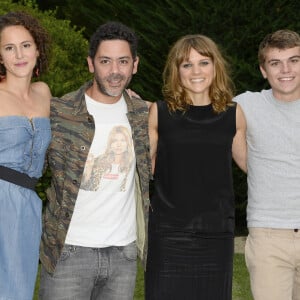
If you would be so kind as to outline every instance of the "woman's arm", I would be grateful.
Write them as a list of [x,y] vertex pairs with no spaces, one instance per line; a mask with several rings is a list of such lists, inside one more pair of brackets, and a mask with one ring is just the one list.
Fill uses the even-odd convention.
[[152,166],[152,172],[154,175],[155,165],[156,155],[157,151],[158,133],[158,120],[157,103],[153,103],[150,108],[149,113],[149,129],[150,149],[150,154]]

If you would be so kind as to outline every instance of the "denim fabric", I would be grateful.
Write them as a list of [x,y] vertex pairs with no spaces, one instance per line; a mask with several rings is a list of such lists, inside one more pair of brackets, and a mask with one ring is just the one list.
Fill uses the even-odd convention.
[[42,266],[39,295],[41,300],[67,300],[71,299],[78,300],[132,300],[135,286],[136,274],[137,251],[135,242],[125,246],[115,246],[104,248],[94,248],[65,245],[53,275],[49,274]]
[[[35,194],[36,200],[34,197],[34,192],[24,188],[14,186],[12,190],[15,196],[15,199],[8,197],[0,197],[1,206],[0,213],[0,300],[32,300],[38,265],[39,249],[41,230],[41,201]],[[7,192],[13,184],[4,181],[1,185],[1,191]]]
[[[32,300],[37,271],[39,256],[39,249],[41,234],[41,221],[42,203],[35,191],[24,188],[4,180],[0,180],[0,300]],[[46,150],[51,138],[50,125],[50,120],[47,118],[34,118],[31,120],[25,117],[19,116],[0,117],[0,165],[5,166],[37,178],[41,176],[44,160]]]

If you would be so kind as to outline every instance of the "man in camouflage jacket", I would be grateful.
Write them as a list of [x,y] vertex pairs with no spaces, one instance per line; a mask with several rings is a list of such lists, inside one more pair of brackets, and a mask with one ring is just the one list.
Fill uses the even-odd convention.
[[[88,112],[86,101],[86,95],[93,95],[93,89],[99,97],[100,103],[103,91],[99,87],[99,82],[95,79],[85,84],[79,90],[70,93],[60,98],[53,98],[51,105],[52,140],[48,152],[48,161],[52,176],[51,186],[47,191],[48,200],[43,220],[43,229],[40,258],[43,266],[41,275],[40,292],[41,299],[57,299],[65,297],[74,297],[78,299],[89,299],[80,291],[76,297],[73,291],[64,284],[64,277],[68,278],[68,268],[64,270],[65,274],[56,283],[52,283],[53,277],[59,277],[54,274],[64,268],[62,264],[57,268],[58,263],[63,260],[65,243],[80,188],[83,179],[86,163],[95,134],[95,123],[93,115]],[[135,156],[136,161],[134,175],[136,218],[136,244],[137,252],[144,266],[147,254],[147,229],[149,202],[149,183],[151,171],[149,152],[148,129],[148,106],[146,102],[138,98],[130,97],[125,90],[128,80],[120,94],[104,95],[108,99],[120,99],[123,95],[127,108],[127,117],[131,130]],[[107,41],[101,35],[93,37],[99,42],[95,46],[94,53],[91,54],[93,45],[92,43],[88,60],[90,71],[95,73],[95,77],[99,75],[96,64],[93,60],[98,60],[97,54],[100,48]],[[122,24],[110,22],[97,30],[103,35],[103,30],[116,32],[129,29]],[[107,299],[132,299],[134,284],[130,291],[122,290],[124,296],[117,296],[107,297]],[[108,64],[107,60],[114,64],[119,62],[106,54],[104,64]],[[125,57],[126,62],[121,56],[121,67],[111,67],[122,69],[123,65],[131,62],[130,58]],[[121,43],[124,47],[124,38],[117,38],[117,41],[108,40],[108,43]],[[111,91],[116,88],[115,82],[111,79]],[[60,284],[64,291],[60,294],[56,292]],[[81,276],[83,281],[84,274],[79,274],[79,286]],[[77,247],[73,245],[68,255]],[[110,77],[118,82],[119,77]],[[133,53],[133,62],[137,59]],[[87,291],[87,295],[95,292],[91,291]],[[131,77],[129,72],[129,82]],[[87,288],[83,286],[81,290]]]

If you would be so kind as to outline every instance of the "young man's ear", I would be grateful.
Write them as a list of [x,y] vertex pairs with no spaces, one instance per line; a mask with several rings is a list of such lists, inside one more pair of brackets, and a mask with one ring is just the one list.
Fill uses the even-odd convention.
[[267,79],[267,74],[265,70],[263,65],[260,65],[259,67],[261,72],[264,79]]

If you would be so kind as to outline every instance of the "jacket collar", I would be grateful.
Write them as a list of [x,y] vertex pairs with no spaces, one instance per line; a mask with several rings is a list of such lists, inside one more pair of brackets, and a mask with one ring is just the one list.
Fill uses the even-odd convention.
[[[74,98],[74,115],[76,115],[82,113],[87,113],[87,109],[85,99],[85,94],[86,90],[92,86],[93,82],[92,80],[87,82],[78,89],[75,93],[76,93]],[[125,90],[123,93],[123,94],[127,107],[128,113],[134,111],[134,102]]]

